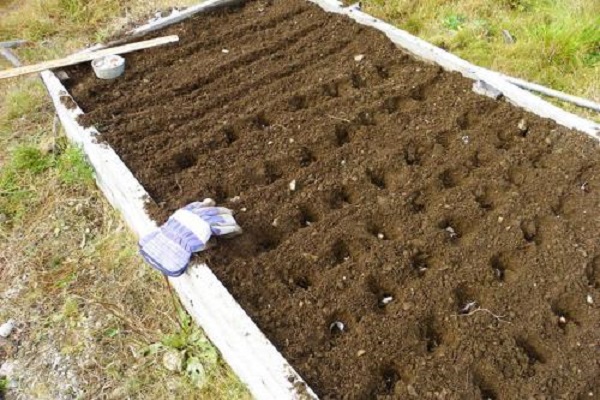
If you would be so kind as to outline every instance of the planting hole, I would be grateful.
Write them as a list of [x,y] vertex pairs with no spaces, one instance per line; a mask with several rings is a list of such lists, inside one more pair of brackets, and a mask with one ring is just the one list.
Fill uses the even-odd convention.
[[378,76],[382,79],[388,79],[390,76],[388,68],[384,66],[380,65],[375,65],[376,72]]
[[458,127],[462,130],[464,130],[468,129],[470,125],[469,114],[467,113],[461,113],[456,119],[456,123]]
[[345,144],[350,142],[349,131],[349,126],[346,124],[339,124],[335,126],[335,142],[338,147],[340,147],[344,145]]
[[303,109],[307,107],[307,100],[306,96],[300,95],[294,95],[288,100],[288,104],[290,108],[291,111],[297,111]]
[[378,171],[368,168],[366,172],[367,176],[368,177],[370,182],[375,186],[380,189],[385,189],[386,185],[384,175],[382,171]]
[[333,245],[331,249],[331,256],[333,265],[337,265],[342,263],[350,258],[350,254],[349,249],[346,243],[342,240],[337,240]]
[[479,374],[475,373],[474,376],[474,383],[479,391],[482,400],[497,400],[498,396],[496,391],[487,381],[482,378]]
[[554,301],[551,305],[551,309],[556,317],[559,328],[566,330],[568,323],[573,323],[579,326],[579,321],[575,317],[573,312],[569,311],[574,309],[566,301],[562,301]]
[[425,95],[424,90],[422,86],[418,86],[413,88],[409,91],[409,97],[414,100],[419,102],[425,100]]
[[392,292],[381,285],[379,281],[375,278],[373,276],[369,276],[366,281],[367,285],[367,290],[374,295],[377,300],[377,304],[376,305],[378,309],[383,309],[394,300],[394,296]]
[[485,387],[479,386],[481,397],[482,400],[495,400],[498,398],[495,392],[491,389],[487,387]]
[[412,212],[416,214],[416,213],[420,213],[424,211],[426,205],[425,201],[425,197],[423,193],[421,191],[417,191],[410,194],[407,199],[408,200],[408,204]]
[[329,196],[329,204],[331,209],[338,209],[342,208],[346,204],[350,204],[350,197],[347,191],[344,187],[336,188],[332,190]]
[[330,82],[332,83],[327,83],[322,85],[322,91],[324,95],[331,97],[338,97],[339,93],[338,84],[334,82]]
[[600,288],[600,256],[595,256],[586,266],[585,270],[585,274],[587,281],[588,285],[595,288]]
[[389,235],[385,232],[384,231],[381,225],[375,222],[371,221],[370,220],[367,224],[367,231],[372,235],[379,240],[388,240],[390,239],[390,235]]
[[306,206],[301,206],[300,209],[300,225],[304,227],[309,226],[318,221],[318,219],[317,215],[310,207]]
[[409,262],[412,269],[418,276],[423,276],[429,268],[428,257],[425,253],[419,251],[411,257]]
[[400,377],[397,371],[394,368],[388,367],[383,369],[382,373],[382,377],[384,390],[384,394],[393,394],[396,383],[399,381]]
[[293,281],[296,286],[302,289],[307,290],[311,285],[311,281],[305,276],[302,276],[295,278]]
[[439,179],[443,187],[443,188],[448,189],[455,187],[459,183],[460,179],[459,172],[451,169],[447,169],[439,175]]
[[507,267],[504,259],[501,254],[495,254],[490,260],[490,265],[493,271],[495,279],[499,281],[504,281],[506,273]]
[[458,240],[461,236],[461,235],[460,231],[459,231],[456,223],[450,219],[446,218],[444,218],[438,223],[438,227],[443,230],[444,230],[446,234],[448,239],[452,241]]
[[310,149],[306,147],[302,147],[299,151],[299,163],[301,167],[306,167],[313,163],[316,159]]
[[399,106],[400,102],[400,96],[392,96],[384,100],[383,106],[384,110],[388,112],[390,114],[395,112],[398,111]]
[[230,145],[235,142],[238,138],[237,134],[234,129],[233,126],[227,125],[222,128],[222,131],[226,142],[229,146]]
[[414,165],[419,165],[421,162],[421,155],[418,149],[418,146],[413,142],[411,142],[405,147],[404,152],[404,159],[407,165],[411,166]]
[[537,233],[537,225],[535,221],[533,220],[528,219],[521,222],[520,227],[523,234],[524,239],[528,242],[532,242],[535,241]]
[[272,229],[264,229],[256,232],[255,234],[255,238],[257,245],[259,254],[260,253],[268,252],[275,249],[279,246],[280,242],[279,235]]
[[422,339],[425,343],[426,351],[429,353],[433,353],[442,343],[442,338],[436,326],[435,321],[433,317],[429,317],[421,323],[421,333]]
[[187,149],[175,155],[174,160],[179,170],[184,170],[189,168],[195,165],[197,161],[196,155],[195,155],[193,150]]
[[214,188],[214,194],[213,198],[217,203],[221,203],[226,202],[228,198],[230,198],[229,192],[224,186],[220,185],[216,185]]
[[530,365],[535,365],[533,364],[539,363],[544,364],[546,361],[546,357],[542,353],[538,347],[531,341],[523,337],[515,338],[515,342],[518,348],[522,350],[527,357]]
[[478,307],[478,302],[477,302],[475,294],[472,289],[461,283],[454,291],[455,302],[457,309],[457,313],[463,315],[469,314]]
[[270,162],[265,162],[264,165],[264,175],[266,184],[271,184],[273,183],[282,177],[282,174],[275,164],[274,164]]
[[263,130],[268,128],[271,124],[269,120],[267,118],[264,113],[258,113],[252,120],[253,125],[257,128]]
[[493,202],[492,200],[488,189],[484,187],[478,187],[475,191],[474,196],[475,194],[475,200],[481,209],[488,211],[493,209]]
[[357,118],[358,121],[361,125],[368,126],[376,125],[375,119],[373,113],[366,111],[362,111],[358,113]]
[[356,89],[359,89],[365,86],[366,81],[364,79],[360,74],[356,73],[352,73],[351,75],[351,79],[352,87]]

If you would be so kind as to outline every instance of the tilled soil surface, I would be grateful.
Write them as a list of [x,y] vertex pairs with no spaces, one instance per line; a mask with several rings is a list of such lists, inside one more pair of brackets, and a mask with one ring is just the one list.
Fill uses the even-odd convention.
[[126,77],[108,83],[95,79],[87,65],[72,69],[70,89],[86,113],[84,121],[96,125],[151,195],[150,213],[160,221],[187,203],[209,197],[234,210],[245,234],[232,240],[216,240],[218,246],[201,255],[258,325],[322,398],[572,399],[600,397],[600,214],[600,157],[594,141],[502,102],[473,94],[469,80],[416,60],[397,49],[385,36],[301,0],[253,1],[238,9],[210,13],[158,33],[179,34],[181,44],[128,55]]

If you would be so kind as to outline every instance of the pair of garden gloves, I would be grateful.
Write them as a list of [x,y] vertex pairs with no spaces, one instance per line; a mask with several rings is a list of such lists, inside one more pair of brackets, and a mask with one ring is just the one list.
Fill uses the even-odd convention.
[[233,217],[231,210],[221,207],[215,207],[215,202],[211,199],[206,199],[201,202],[194,202],[178,210],[159,228],[145,236],[139,241],[140,253],[149,264],[166,275],[174,277],[179,276],[184,273],[193,253],[205,250],[208,242],[212,235],[228,237],[241,234],[242,230]]

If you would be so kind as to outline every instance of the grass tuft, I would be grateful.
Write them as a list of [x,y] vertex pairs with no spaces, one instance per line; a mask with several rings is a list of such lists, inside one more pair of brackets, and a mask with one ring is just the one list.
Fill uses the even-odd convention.
[[8,378],[3,376],[0,376],[0,398],[4,398],[3,397],[5,393],[8,388]]
[[54,165],[54,160],[52,156],[47,154],[43,154],[39,148],[29,145],[18,146],[13,152],[12,157],[12,162],[10,166],[15,169],[16,172],[23,173],[29,173],[35,175],[45,171]]
[[70,146],[58,157],[57,164],[57,170],[58,176],[61,182],[68,185],[91,185],[94,181],[94,175],[93,170],[87,161],[84,152],[79,148]]

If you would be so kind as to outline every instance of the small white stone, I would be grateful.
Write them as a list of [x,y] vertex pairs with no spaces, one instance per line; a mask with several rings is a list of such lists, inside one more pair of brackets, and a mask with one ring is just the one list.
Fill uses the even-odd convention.
[[504,220],[505,219],[501,216],[499,216],[498,219],[498,223],[502,223]]
[[289,184],[289,190],[291,191],[295,191],[296,189],[296,180],[292,180]]
[[240,209],[240,211],[245,212],[247,211],[247,208],[244,207]]
[[586,298],[587,303],[591,305],[592,304],[594,303],[593,299],[591,295],[592,294],[588,294]]
[[295,140],[293,138],[289,138],[289,143],[294,143]]
[[359,55],[355,55],[354,58],[355,61],[358,62],[362,61],[365,57],[365,55],[361,54],[357,54]]
[[521,132],[527,132],[529,128],[526,120],[525,119],[521,119],[518,124],[518,127]]
[[14,362],[9,361],[5,361],[0,367],[0,376],[11,377],[13,376],[15,367]]
[[12,319],[1,325],[0,326],[0,337],[7,338],[12,332],[14,328],[15,323]]
[[183,368],[183,357],[178,351],[174,350],[170,350],[165,352],[162,359],[163,365],[167,370],[174,372],[180,372]]
[[384,297],[381,302],[384,305],[386,305],[390,303],[393,299],[393,297],[391,296],[386,296],[388,297]]
[[461,139],[464,144],[468,144],[470,140],[469,136],[462,136],[462,138]]
[[385,237],[383,233],[378,233],[377,235],[378,239],[383,240]]
[[360,349],[357,353],[357,357],[360,357],[364,355],[365,353],[366,355],[366,351],[361,349],[361,351]]
[[229,53],[229,50],[227,49],[222,49],[222,53],[227,54]]
[[559,323],[562,324],[566,324],[567,322],[566,318],[564,316],[560,316],[559,319]]

